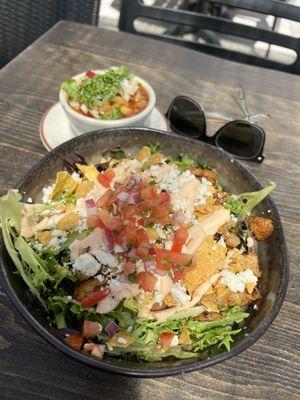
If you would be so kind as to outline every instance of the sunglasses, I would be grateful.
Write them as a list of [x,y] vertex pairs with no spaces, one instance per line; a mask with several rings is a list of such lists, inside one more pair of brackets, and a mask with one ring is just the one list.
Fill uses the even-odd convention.
[[258,163],[262,163],[265,157],[263,152],[265,141],[265,132],[259,125],[245,120],[236,120],[229,122],[223,126],[212,136],[207,136],[206,131],[207,124],[205,114],[201,105],[191,98],[184,96],[177,96],[171,103],[165,116],[169,119],[170,128],[177,133],[192,138],[197,139],[217,147],[225,151],[235,157],[243,160],[254,161]]

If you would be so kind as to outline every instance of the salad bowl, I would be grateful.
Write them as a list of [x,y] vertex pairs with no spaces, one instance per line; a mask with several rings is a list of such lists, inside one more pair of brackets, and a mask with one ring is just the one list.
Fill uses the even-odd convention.
[[[139,362],[133,359],[123,359],[106,357],[102,359],[97,359],[68,347],[63,340],[64,336],[52,323],[49,317],[26,287],[21,277],[17,275],[15,267],[6,250],[2,239],[0,258],[1,265],[0,276],[7,293],[14,305],[32,327],[52,345],[67,355],[85,364],[104,370],[125,375],[139,377],[154,377],[174,375],[184,373],[214,365],[239,354],[250,346],[263,335],[278,313],[283,302],[288,283],[289,269],[287,250],[279,214],[273,201],[268,197],[255,208],[256,215],[266,214],[273,220],[275,228],[273,234],[265,241],[258,244],[258,252],[262,273],[259,283],[261,298],[248,310],[250,314],[247,320],[245,328],[236,336],[230,350],[213,346],[191,359],[178,359],[168,358],[162,361],[150,362]],[[168,155],[177,156],[179,152],[185,152],[193,159],[211,163],[221,174],[220,180],[223,188],[235,194],[260,190],[262,186],[252,174],[230,156],[224,152],[209,145],[184,137],[146,128],[125,127],[95,131],[76,137],[54,149],[40,160],[26,175],[17,187],[22,195],[24,201],[31,199],[38,202],[41,191],[53,178],[57,172],[63,169],[63,160],[73,153],[81,154],[91,162],[97,160],[105,149],[120,147],[129,155],[150,142],[159,142],[162,150]]]

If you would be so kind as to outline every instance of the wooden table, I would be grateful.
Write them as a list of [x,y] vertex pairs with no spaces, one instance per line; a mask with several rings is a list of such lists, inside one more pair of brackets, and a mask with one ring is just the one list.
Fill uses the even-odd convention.
[[142,380],[116,376],[78,364],[53,348],[34,332],[14,309],[0,285],[0,399],[7,399],[116,399],[261,399],[299,399],[300,323],[299,289],[300,283],[299,255],[300,139],[300,77],[233,63],[182,48],[122,33],[113,32],[68,22],[61,22],[21,54],[0,72],[0,171],[0,189],[2,193],[14,186],[28,169],[46,153],[40,140],[38,131],[40,119],[47,108],[57,100],[60,83],[68,77],[87,69],[106,68],[112,65],[124,64],[151,82],[158,96],[158,106],[164,111],[173,97],[179,94],[191,95],[199,99],[207,110],[218,111],[240,117],[240,113],[231,96],[237,83],[242,83],[246,88],[251,111],[270,113],[272,119],[267,125],[266,161],[261,165],[246,164],[263,183],[273,179],[278,185],[273,197],[279,208],[284,226],[291,260],[291,273],[289,289],[282,310],[270,329],[257,343],[237,357],[215,367],[181,376],[167,378]]

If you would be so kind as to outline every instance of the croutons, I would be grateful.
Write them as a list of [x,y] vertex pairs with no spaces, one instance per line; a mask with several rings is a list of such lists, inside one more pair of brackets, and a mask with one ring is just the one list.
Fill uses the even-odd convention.
[[95,291],[102,286],[103,283],[97,279],[93,278],[89,278],[75,286],[73,294],[74,299],[81,301],[89,295]]
[[257,240],[264,240],[270,236],[273,233],[274,229],[274,225],[272,220],[267,218],[261,217],[250,217],[249,220],[249,226],[250,230]]

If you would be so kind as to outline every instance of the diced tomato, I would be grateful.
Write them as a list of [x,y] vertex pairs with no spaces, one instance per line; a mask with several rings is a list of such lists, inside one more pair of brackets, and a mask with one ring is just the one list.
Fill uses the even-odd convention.
[[96,204],[99,209],[105,205],[112,205],[115,200],[114,192],[110,189],[109,189],[97,200]]
[[110,169],[104,172],[99,173],[98,177],[97,178],[99,183],[106,188],[109,188],[111,182],[115,176],[114,170]]
[[100,209],[97,212],[98,216],[106,228],[107,228],[113,232],[120,232],[122,229],[122,225],[121,221],[117,218],[110,215],[106,210]]
[[135,272],[135,266],[132,262],[128,261],[124,263],[122,269],[123,267],[123,271],[126,276],[127,276]]
[[115,244],[117,244],[121,246],[125,245],[124,240],[124,235],[122,231],[114,235],[114,240]]
[[155,187],[152,185],[150,185],[141,190],[141,198],[144,200],[150,200],[154,201],[156,198],[157,193]]
[[87,224],[89,228],[95,228],[97,227],[104,228],[104,225],[101,219],[96,215],[90,215],[87,220]]
[[109,229],[105,228],[104,229],[104,242],[107,250],[110,251],[110,252],[114,250],[114,237],[112,233]]
[[152,208],[154,204],[152,200],[146,200],[139,202],[137,205],[137,210],[141,213],[142,213],[146,212]]
[[149,243],[143,242],[136,248],[136,252],[137,256],[138,256],[145,260],[149,255]]
[[181,252],[182,250],[182,248],[188,238],[188,230],[187,226],[181,226],[180,228],[176,230],[174,236],[173,240],[173,244],[171,250],[175,252]]
[[95,74],[94,72],[89,70],[90,71],[87,71],[85,75],[89,78],[93,78]]
[[157,278],[152,274],[148,272],[144,272],[144,271],[137,274],[137,282],[140,286],[143,289],[150,292],[154,290],[155,284],[157,280]]
[[149,243],[149,238],[147,232],[142,228],[138,228],[136,231],[136,240],[138,245],[139,245],[145,242]]
[[105,289],[100,289],[92,293],[86,297],[81,301],[82,306],[86,308],[90,307],[96,304],[108,296],[111,290],[110,288],[103,288]]
[[121,215],[123,220],[133,221],[134,222],[136,220],[137,212],[136,206],[132,205],[128,205],[128,206],[121,209]]
[[161,204],[166,204],[164,205],[168,204],[169,206],[171,198],[170,197],[169,193],[165,192],[161,192],[158,196],[158,202]]
[[158,205],[154,207],[153,208],[150,217],[156,221],[164,225],[170,223],[170,219],[168,206],[162,205]]
[[101,326],[98,322],[94,322],[87,320],[85,320],[83,324],[82,333],[83,336],[87,338],[91,338],[95,337],[99,335],[101,331]]
[[167,351],[170,347],[173,339],[175,335],[175,334],[167,332],[165,332],[160,334],[158,342],[158,345],[162,346],[163,350]]
[[156,249],[156,261],[159,268],[163,270],[173,270],[174,279],[172,280],[176,281],[182,279],[186,273],[195,267],[195,261],[192,255],[174,252],[174,251],[160,249]]
[[67,345],[74,349],[78,351],[80,350],[83,344],[84,339],[83,338],[81,335],[70,335],[66,337],[65,341]]
[[137,230],[135,224],[131,221],[130,221],[125,225],[124,232],[125,240],[127,245],[135,246],[137,237],[136,236]]

